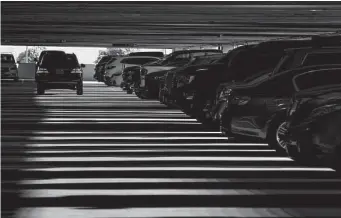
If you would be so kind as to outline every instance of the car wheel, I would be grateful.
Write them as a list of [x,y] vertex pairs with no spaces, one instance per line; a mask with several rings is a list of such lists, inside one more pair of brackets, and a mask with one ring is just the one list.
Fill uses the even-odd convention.
[[83,95],[83,84],[84,83],[80,82],[76,85],[77,91],[77,95]]
[[274,149],[280,153],[283,154],[287,153],[286,152],[286,148],[287,144],[284,139],[285,134],[286,130],[286,124],[285,120],[281,119],[273,122],[268,131],[267,136],[267,141],[270,147]]
[[43,84],[39,83],[37,85],[37,94],[40,95],[44,95],[45,93],[45,88]]

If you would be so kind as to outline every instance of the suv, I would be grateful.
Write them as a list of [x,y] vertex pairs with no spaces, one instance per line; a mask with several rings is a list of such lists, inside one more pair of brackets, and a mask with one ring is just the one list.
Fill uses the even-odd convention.
[[14,56],[11,54],[1,54],[1,79],[14,79],[12,80],[17,81],[19,80],[18,71],[15,60]]
[[37,63],[37,68],[35,78],[37,85],[37,94],[40,95],[44,94],[46,89],[77,89],[77,95],[83,95],[83,73],[82,69],[86,66],[83,64],[79,65],[78,60],[75,54],[67,54],[62,51],[58,51],[60,52],[47,53],[42,57],[40,62]]

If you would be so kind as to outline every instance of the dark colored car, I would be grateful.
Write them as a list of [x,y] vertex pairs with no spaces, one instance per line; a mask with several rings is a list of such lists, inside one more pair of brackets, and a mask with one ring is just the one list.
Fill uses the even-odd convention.
[[281,72],[276,75],[271,77],[256,84],[236,86],[229,90],[227,98],[227,106],[222,114],[222,117],[220,121],[220,127],[222,132],[228,133],[228,135],[253,137],[254,138],[265,139],[271,147],[281,152],[284,152],[285,146],[285,142],[280,136],[281,132],[285,125],[287,113],[287,110],[291,103],[291,96],[298,91],[295,81],[296,76],[317,71],[321,71],[321,72],[333,70],[336,66],[338,69],[341,65],[339,65],[309,66]]
[[174,68],[185,66],[197,56],[201,56],[222,53],[222,51],[214,49],[206,49],[204,50],[188,50],[176,51],[166,56],[163,60],[152,66],[143,65],[140,70],[140,82],[138,85],[138,92],[134,92],[140,96],[144,96],[150,98],[158,98],[159,91],[159,87],[158,83],[154,83],[154,81],[151,74],[149,77],[149,74],[159,71],[164,71],[164,73]]
[[19,76],[18,71],[14,57],[12,54],[1,54],[1,79],[14,79],[12,80],[17,81],[19,80]]
[[164,103],[168,105],[170,104],[174,104],[176,99],[176,97],[175,99],[176,93],[173,92],[176,91],[176,85],[179,79],[180,78],[190,72],[194,69],[197,69],[193,66],[212,64],[223,56],[223,54],[219,54],[215,55],[211,55],[199,56],[197,57],[192,61],[188,64],[180,68],[177,68],[173,70],[169,71],[162,77],[160,79],[159,99],[161,103]]
[[242,46],[231,51],[221,59],[210,65],[197,67],[199,68],[194,71],[190,72],[181,80],[179,80],[177,87],[180,92],[178,95],[178,101],[182,103],[182,107],[187,108],[186,110],[188,114],[193,115],[205,123],[205,121],[212,122],[211,112],[214,108],[216,97],[216,90],[222,82],[235,83],[241,82],[255,75],[259,75],[261,73],[273,70],[284,55],[284,51],[288,46],[307,45],[310,40],[302,40],[296,41],[292,40],[282,41],[272,41],[261,43],[256,45]]
[[299,91],[293,98],[292,103],[287,115],[286,125],[282,132],[284,135],[283,139],[285,142],[287,152],[289,156],[301,163],[308,164],[322,164],[340,171],[341,169],[341,68],[333,68],[326,70],[318,70],[299,75],[295,77],[293,82]]
[[[127,91],[127,94],[132,94],[134,89],[134,85],[139,83],[140,79],[140,66],[131,66],[132,67],[128,67],[124,68],[122,75],[123,80],[122,84],[123,82],[122,88]],[[141,65],[141,66],[146,65],[151,66],[149,65],[157,64],[160,60],[156,61],[154,61]]]
[[78,63],[78,60],[75,54],[67,54],[62,51],[59,52],[47,53],[43,56],[41,60],[37,65],[37,70],[35,76],[35,80],[37,84],[37,94],[41,95],[45,93],[45,90],[52,89],[77,89],[77,95],[83,95],[83,73],[82,68],[86,66]]
[[[245,79],[245,80],[238,83],[239,85],[246,84],[252,85],[261,81],[266,80],[270,77],[276,75],[281,72],[297,68],[307,66],[316,66],[328,64],[331,65],[336,64],[340,64],[341,54],[341,47],[334,47],[332,48],[324,46],[320,40],[317,47],[313,40],[309,41],[310,46],[303,48],[296,48],[286,49],[283,56],[276,66],[271,72],[263,71],[259,73]],[[225,83],[221,83],[218,87],[215,94],[215,98],[214,105],[211,109],[211,115],[218,123],[225,106],[226,108],[225,93],[231,88],[229,87],[235,85],[230,81]],[[326,41],[327,46],[331,42]]]
[[103,56],[100,60],[96,65],[94,71],[95,69],[94,79],[98,80],[100,82],[104,82],[105,65],[110,61],[113,56],[109,55],[105,55],[107,56]]
[[164,57],[164,53],[162,52],[133,52],[127,55],[130,56],[148,56],[161,58]]

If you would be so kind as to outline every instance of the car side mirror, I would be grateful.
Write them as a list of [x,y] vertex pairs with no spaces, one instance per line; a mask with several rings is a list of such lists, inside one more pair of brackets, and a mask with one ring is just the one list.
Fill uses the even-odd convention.
[[85,68],[85,64],[81,64],[80,66],[81,68]]

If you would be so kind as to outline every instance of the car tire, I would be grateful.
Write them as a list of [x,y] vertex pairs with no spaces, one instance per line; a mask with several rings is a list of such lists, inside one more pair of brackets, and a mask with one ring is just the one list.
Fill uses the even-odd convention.
[[77,95],[83,95],[83,84],[84,83],[80,82],[76,85],[77,93],[76,91]]
[[275,119],[270,126],[268,130],[267,136],[266,140],[271,148],[275,149],[278,153],[283,154],[283,155],[286,154],[286,149],[282,143],[284,143],[284,140],[280,141],[281,140],[279,136],[280,133],[283,129],[285,125],[285,119],[283,118],[275,118]]
[[38,83],[37,86],[37,94],[40,95],[44,95],[45,93],[45,89],[44,84]]

